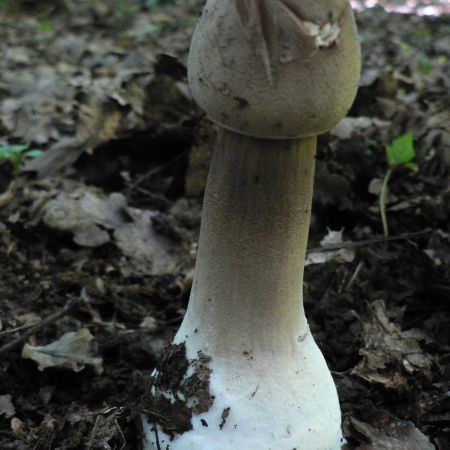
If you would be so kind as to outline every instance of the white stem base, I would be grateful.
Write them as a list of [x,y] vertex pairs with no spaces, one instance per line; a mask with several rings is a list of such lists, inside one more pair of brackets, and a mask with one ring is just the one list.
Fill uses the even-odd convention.
[[[341,415],[335,385],[321,353],[309,331],[301,342],[294,343],[294,357],[283,361],[271,355],[242,355],[242,364],[231,369],[226,365],[226,361],[213,358],[208,365],[212,370],[210,378],[210,393],[215,399],[208,412],[193,416],[192,422],[193,430],[177,435],[172,439],[157,426],[157,434],[153,425],[144,420],[145,450],[340,450],[343,442],[341,431]],[[198,350],[198,339],[186,341],[187,356],[195,358]]]

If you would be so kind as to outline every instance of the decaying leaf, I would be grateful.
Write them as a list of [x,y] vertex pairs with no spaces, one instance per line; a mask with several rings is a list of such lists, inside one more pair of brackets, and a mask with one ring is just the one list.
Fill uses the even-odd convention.
[[142,328],[146,330],[146,332],[151,333],[155,332],[158,327],[157,322],[155,318],[151,316],[147,316],[146,315],[140,324],[140,328]]
[[358,420],[354,417],[350,417],[348,430],[352,437],[360,443],[356,450],[434,450],[434,447],[428,438],[409,421],[403,421],[393,416],[383,412],[378,412],[376,417],[371,420],[371,424]]
[[59,140],[48,148],[41,157],[26,160],[20,171],[27,172],[35,172],[37,176],[42,178],[58,171],[70,165],[76,161],[80,155],[84,152],[85,148],[84,144],[80,144],[75,138],[64,137]]
[[385,128],[389,127],[390,123],[389,121],[384,121],[376,118],[362,117],[345,117],[332,129],[330,133],[335,136],[341,139],[349,139],[352,135],[357,134],[363,134],[365,130],[366,130],[372,127],[381,128]]
[[33,312],[28,312],[26,313],[17,315],[16,318],[21,325],[22,326],[30,326],[38,322],[43,319],[40,316]]
[[[383,300],[377,300],[370,305],[370,311],[372,315],[369,320],[362,319],[364,347],[359,352],[363,358],[357,366],[353,369],[353,373],[371,382],[378,382],[392,388],[398,387],[406,382],[402,375],[402,371],[409,373],[419,371],[425,374],[429,373],[433,364],[433,357],[422,350],[419,341],[431,342],[431,338],[419,329],[412,329],[404,331],[396,324],[390,321],[386,314],[385,304]],[[383,371],[388,367],[394,367],[395,372],[386,375]]]
[[49,367],[63,367],[71,369],[77,372],[81,371],[86,365],[91,365],[98,374],[103,373],[102,358],[92,356],[90,352],[90,346],[93,336],[87,328],[83,328],[75,332],[70,332],[66,333],[59,339],[45,346],[32,346],[26,343],[22,350],[22,357],[32,359],[38,363],[41,371]]
[[74,242],[81,246],[90,247],[95,247],[100,246],[110,241],[109,233],[105,230],[97,226],[95,218],[90,216],[88,211],[83,208],[83,197],[89,198],[84,203],[89,203],[91,197],[95,203],[96,197],[90,196],[88,192],[81,198],[77,195],[68,196],[66,193],[62,192],[57,198],[47,203],[44,207],[43,222],[51,228],[72,233],[74,238]]
[[12,397],[9,393],[4,395],[0,395],[0,417],[3,416],[7,418],[14,416],[15,412],[15,408],[12,402]]
[[11,419],[11,430],[16,437],[20,439],[25,439],[26,435],[25,428],[23,423],[19,418],[15,417]]
[[436,266],[450,265],[450,233],[446,233],[445,231],[439,229],[432,232],[429,238],[427,248],[423,250],[426,255],[431,259]]
[[91,153],[96,146],[111,140],[116,136],[123,114],[120,110],[118,104],[107,98],[105,99],[98,92],[97,95],[92,95],[88,103],[80,105],[79,118],[79,123],[76,136],[77,141],[81,143],[86,143],[86,150]]
[[[355,249],[341,248],[333,249],[334,246],[339,246],[343,244],[343,230],[335,231],[329,229],[327,235],[320,241],[320,245],[324,248],[324,251],[316,251],[308,252],[306,256],[305,265],[318,264],[323,264],[330,261],[335,261],[339,263],[344,263],[353,262],[355,255]],[[330,246],[330,250],[325,250]]]
[[173,273],[177,265],[177,261],[174,254],[174,243],[154,230],[151,219],[157,214],[153,211],[146,211],[129,207],[125,197],[118,193],[112,193],[106,198],[95,190],[82,185],[79,190],[70,193],[62,192],[55,199],[50,201],[43,206],[43,222],[51,228],[71,233],[76,244],[86,247],[98,247],[112,240],[130,260],[132,268],[136,272],[154,275]]
[[41,144],[45,144],[60,137],[60,129],[70,127],[71,123],[70,116],[73,106],[70,100],[75,94],[75,90],[68,84],[64,74],[58,75],[52,66],[38,65],[32,73],[27,69],[11,71],[3,74],[11,96],[0,101],[1,122],[11,135],[25,142],[35,142]]
[[68,407],[64,420],[65,426],[70,429],[70,434],[71,438],[70,443],[70,448],[99,449],[109,450],[124,448],[125,439],[119,425],[119,419],[126,414],[122,408],[106,406],[100,409],[91,410],[85,405],[79,405],[74,403]]
[[128,207],[127,212],[133,220],[118,227],[114,231],[115,242],[125,255],[135,262],[134,269],[142,273],[147,273],[153,275],[160,275],[174,272],[176,270],[177,262],[171,249],[174,245],[167,238],[156,233],[152,224],[152,218],[157,214],[153,211],[147,211]]

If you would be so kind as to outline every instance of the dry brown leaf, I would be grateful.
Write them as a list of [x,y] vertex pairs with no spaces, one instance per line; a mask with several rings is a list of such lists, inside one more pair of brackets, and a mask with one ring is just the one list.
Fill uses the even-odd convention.
[[15,408],[12,402],[12,397],[9,393],[4,395],[0,395],[0,416],[4,416],[8,418],[12,417],[16,413]]
[[118,104],[108,98],[105,99],[97,95],[91,97],[89,102],[80,106],[79,117],[79,123],[76,138],[79,143],[86,143],[86,150],[91,153],[94,148],[115,138],[117,134],[123,115]]
[[71,233],[76,244],[86,247],[98,247],[112,240],[130,260],[130,264],[135,272],[153,275],[159,275],[172,273],[176,270],[178,262],[175,256],[174,243],[154,230],[151,219],[157,214],[152,211],[145,211],[127,206],[126,198],[122,194],[112,193],[106,198],[93,189],[84,187],[69,194],[62,191],[55,199],[50,201],[43,206],[43,222],[51,228]]
[[[312,251],[307,253],[305,261],[305,266],[316,264],[323,264],[330,261],[335,261],[339,263],[345,263],[352,262],[355,257],[355,249],[342,248],[326,251]],[[328,230],[327,234],[320,242],[321,247],[325,249],[328,247],[338,246],[343,244],[343,230],[336,231]]]
[[356,450],[434,450],[434,447],[426,436],[419,430],[415,426],[411,421],[403,421],[387,414],[379,414],[371,424],[359,420],[350,416],[351,436],[361,443]]
[[32,359],[38,363],[38,367],[41,371],[49,367],[63,367],[71,369],[77,372],[81,371],[86,365],[91,365],[98,374],[103,373],[102,358],[92,356],[90,352],[91,341],[93,340],[93,336],[87,328],[83,328],[75,332],[70,332],[66,333],[59,339],[45,346],[32,346],[26,343],[22,350],[22,357]]
[[[419,341],[432,342],[430,337],[420,330],[412,329],[404,331],[396,324],[390,321],[386,314],[385,304],[383,300],[377,300],[370,305],[370,311],[372,315],[369,319],[362,319],[364,347],[360,351],[360,355],[364,357],[360,362],[351,372],[371,382],[378,382],[392,388],[399,387],[405,383],[401,370],[411,373],[418,371],[426,375],[430,373],[434,361],[433,357],[422,350]],[[389,367],[395,367],[394,373],[387,375],[382,372]]]
[[341,120],[331,131],[331,135],[335,136],[341,139],[347,139],[351,138],[354,134],[363,134],[367,130],[374,127],[377,129],[383,128],[385,129],[389,127],[390,123],[389,121],[385,121],[375,118],[366,117],[346,117]]

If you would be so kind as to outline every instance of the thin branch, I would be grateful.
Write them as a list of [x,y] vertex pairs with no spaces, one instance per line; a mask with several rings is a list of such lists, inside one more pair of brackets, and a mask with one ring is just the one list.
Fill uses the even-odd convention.
[[154,168],[142,175],[133,183],[126,189],[126,197],[129,198],[131,192],[137,188],[141,183],[150,178],[156,174],[166,169],[179,160],[186,156],[190,151],[185,151],[163,164]]
[[389,236],[389,231],[387,219],[386,214],[386,202],[388,190],[388,185],[393,169],[389,168],[386,173],[384,177],[382,187],[380,192],[379,201],[379,205],[382,222],[384,234],[385,238]]
[[77,299],[71,300],[61,309],[50,315],[44,319],[32,326],[30,328],[17,338],[6,344],[0,347],[0,356],[7,353],[22,344],[31,336],[47,326],[53,323],[70,312],[73,309],[83,303],[83,299],[79,298]]
[[430,233],[434,230],[428,229],[419,232],[402,234],[400,235],[384,237],[379,237],[365,240],[357,241],[347,241],[340,244],[330,245],[323,247],[308,249],[306,253],[308,254],[311,253],[326,252],[333,251],[345,248],[350,249],[381,243],[393,241],[412,239],[420,237]]
[[102,419],[100,414],[98,414],[95,421],[94,426],[92,430],[91,434],[87,448],[87,450],[89,450],[91,449],[95,438],[97,434],[97,429],[98,431],[99,424]]

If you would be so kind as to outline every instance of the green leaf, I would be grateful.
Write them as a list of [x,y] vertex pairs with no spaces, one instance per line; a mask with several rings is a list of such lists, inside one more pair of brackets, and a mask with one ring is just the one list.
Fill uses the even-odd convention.
[[[386,147],[386,151],[388,164],[390,168],[402,165],[406,166],[414,160],[415,154],[413,142],[413,137],[411,133],[409,133],[396,138],[392,143],[392,144]],[[412,171],[415,170],[410,167]]]
[[9,145],[0,147],[0,159],[5,159],[10,157],[13,155],[22,153],[24,150],[28,149],[29,145],[30,144],[24,144],[20,145]]
[[416,28],[415,33],[416,35],[421,38],[428,38],[431,36],[431,32],[428,28],[424,27],[421,27],[417,29]]
[[43,151],[38,149],[33,149],[25,152],[25,156],[31,158],[36,158],[42,155],[43,153]]
[[419,62],[419,66],[418,67],[421,73],[425,74],[425,75],[430,73],[433,69],[433,65],[428,61],[427,60],[423,60]]
[[150,24],[144,28],[132,30],[128,32],[127,33],[128,36],[138,38],[143,37],[149,34],[153,34],[160,30],[160,25],[154,24]]
[[0,160],[9,160],[14,166],[18,170],[24,156],[32,158],[39,157],[43,152],[38,149],[32,149],[28,150],[30,144],[22,144],[20,145],[9,145],[0,147]]
[[52,26],[50,22],[44,21],[40,23],[39,26],[42,31],[48,32],[52,31]]
[[399,97],[399,99],[406,96],[406,92],[405,89],[401,88],[397,90],[396,95],[398,99]]
[[172,3],[173,3],[174,0],[146,0],[145,3],[147,7],[154,7],[161,4]]
[[409,169],[414,172],[417,172],[419,170],[418,165],[417,163],[413,162],[409,162],[402,165],[405,165],[403,166]]

